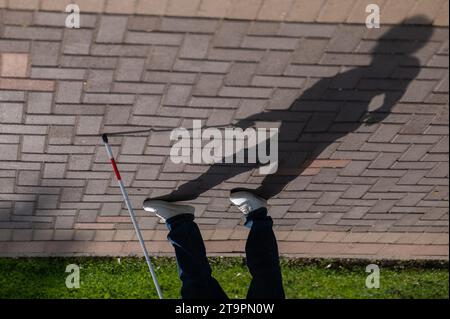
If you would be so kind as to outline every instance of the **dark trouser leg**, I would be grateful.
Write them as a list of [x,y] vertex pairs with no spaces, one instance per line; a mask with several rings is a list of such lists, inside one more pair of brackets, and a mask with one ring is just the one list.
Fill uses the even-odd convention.
[[261,208],[250,213],[247,218],[246,226],[251,227],[246,246],[246,251],[247,265],[252,276],[252,280],[250,286],[247,296],[248,299],[266,299],[271,298],[280,299],[285,298],[279,261],[278,249],[276,239],[272,229],[273,222],[271,217],[267,216],[267,208]]
[[223,299],[228,298],[218,283],[211,275],[211,269],[207,260],[205,247],[198,227],[194,220],[194,216],[190,214],[185,214],[171,218],[166,221],[169,231],[168,238],[175,250],[178,267],[179,275],[182,282],[181,295],[182,299]]

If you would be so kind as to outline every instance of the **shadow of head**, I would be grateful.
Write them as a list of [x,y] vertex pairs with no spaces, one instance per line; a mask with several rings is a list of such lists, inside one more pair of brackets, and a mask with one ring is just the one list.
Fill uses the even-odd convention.
[[392,27],[379,38],[377,40],[377,44],[371,53],[378,54],[392,54],[399,53],[405,55],[411,55],[424,47],[431,38],[434,31],[431,20],[426,16],[422,15],[418,15],[405,19],[401,24]]

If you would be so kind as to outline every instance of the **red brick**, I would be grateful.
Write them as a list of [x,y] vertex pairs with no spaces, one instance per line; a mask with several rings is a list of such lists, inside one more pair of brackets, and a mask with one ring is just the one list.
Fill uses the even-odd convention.
[[21,79],[0,79],[0,89],[8,90],[12,90],[35,91],[54,91],[54,87],[55,85],[54,81],[35,80]]
[[28,72],[28,54],[10,53],[4,53],[0,55],[0,63],[1,61],[0,70],[0,77],[26,77]]

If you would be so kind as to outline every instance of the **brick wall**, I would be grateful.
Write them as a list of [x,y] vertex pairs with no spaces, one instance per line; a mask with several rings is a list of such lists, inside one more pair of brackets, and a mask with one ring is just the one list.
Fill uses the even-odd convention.
[[[252,21],[257,13],[235,20],[223,20],[224,16],[233,18],[232,1],[221,1],[221,6],[211,6],[215,1],[198,1],[198,10],[163,1],[165,11],[155,12],[154,1],[76,1],[90,13],[82,15],[82,29],[64,29],[65,14],[59,12],[62,1],[9,1],[9,8],[0,10],[0,255],[97,254],[127,255],[140,252],[124,205],[98,134],[154,127],[172,128],[191,125],[191,119],[201,119],[208,125],[225,125],[253,117],[257,126],[265,127],[283,124],[281,139],[285,163],[271,184],[284,186],[269,202],[281,251],[285,255],[308,256],[404,258],[448,258],[448,30],[440,17],[448,1],[430,1],[430,8],[421,1],[395,1],[399,14],[379,29],[366,29],[364,25],[340,22],[358,22],[353,3],[341,14],[327,14],[335,1],[322,1],[321,6],[288,23],[280,20],[291,20],[281,12],[303,1],[282,1],[275,8],[272,1],[245,1],[249,8],[258,7],[258,19],[275,21]],[[163,254],[172,252],[165,239],[165,227],[140,208],[145,197],[164,195],[209,171],[207,165],[175,165],[167,158],[170,147],[168,132],[128,137],[117,136],[110,139],[131,198],[152,251]],[[264,179],[256,171],[214,167],[213,174],[223,181],[192,201],[209,251],[215,254],[242,253],[247,232],[236,209],[230,206],[227,196],[230,189],[236,187],[257,188]],[[429,21],[423,18],[410,20],[420,25],[394,25],[399,19],[428,11]],[[136,10],[157,15],[152,16],[130,14]],[[393,1],[384,1],[386,7],[395,6]],[[375,112],[368,119],[364,114],[367,110]],[[208,18],[196,17],[205,11]],[[0,9],[8,6],[0,0]]]

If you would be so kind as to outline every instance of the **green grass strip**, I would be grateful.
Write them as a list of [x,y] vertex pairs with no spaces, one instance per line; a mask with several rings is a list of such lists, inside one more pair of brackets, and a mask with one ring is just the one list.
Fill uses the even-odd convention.
[[[119,263],[118,258],[99,258],[82,257],[78,258],[0,258],[0,298],[157,298],[145,261],[141,258],[121,258]],[[365,267],[369,262],[354,262],[317,260],[313,261],[283,259],[281,265],[287,298],[299,298],[303,299],[318,298],[449,298],[449,278],[448,263],[435,263],[431,265],[419,263],[381,263],[380,289],[369,289],[365,287],[366,274]],[[245,298],[251,278],[242,258],[234,257],[225,258],[210,258],[213,274],[230,298]],[[165,298],[179,298],[180,283],[177,272],[175,260],[171,258],[156,258],[154,261],[157,273]],[[69,289],[65,286],[66,277],[70,274],[65,272],[68,264],[77,264],[80,268],[81,288]]]

